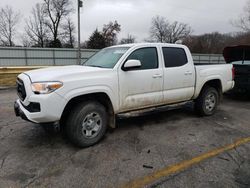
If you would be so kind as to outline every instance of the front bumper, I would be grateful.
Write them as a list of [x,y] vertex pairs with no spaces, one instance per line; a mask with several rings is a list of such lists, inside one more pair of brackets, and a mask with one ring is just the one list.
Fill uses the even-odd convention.
[[16,100],[14,104],[14,109],[16,116],[20,116],[22,119],[30,121],[36,123],[48,123],[55,122],[59,121],[63,112],[63,110],[66,104],[66,102],[62,97],[55,93],[47,95],[33,95],[29,97],[29,103],[39,103],[40,105],[40,110],[41,111],[37,112],[28,111],[28,108],[19,100],[21,99]]
[[22,119],[30,121],[36,123],[48,123],[55,122],[59,121],[63,112],[65,106],[67,102],[63,97],[55,92],[48,94],[40,95],[34,94],[32,90],[31,89],[31,82],[28,76],[24,74],[22,74],[17,77],[22,80],[25,87],[26,97],[21,100],[20,98],[15,101],[14,106],[14,110],[17,116],[20,116]]
[[20,106],[18,102],[16,100],[14,103],[14,111],[16,116],[19,117],[19,116],[23,119],[28,121],[28,119],[24,112],[20,109]]

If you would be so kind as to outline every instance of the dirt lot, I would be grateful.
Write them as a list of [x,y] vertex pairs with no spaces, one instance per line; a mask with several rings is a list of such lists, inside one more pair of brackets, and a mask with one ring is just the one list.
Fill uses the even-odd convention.
[[[195,115],[190,107],[164,112],[157,112],[134,118],[122,119],[118,121],[118,128],[108,133],[101,143],[91,148],[79,149],[73,146],[59,135],[54,136],[46,134],[39,125],[29,123],[15,117],[13,110],[13,102],[16,97],[15,90],[0,90],[0,187],[117,187],[121,187],[138,178],[146,176],[158,170],[186,160],[191,160],[196,157],[213,150],[233,143],[238,139],[250,137],[250,99],[233,99],[226,96],[217,113],[213,117],[200,118]],[[205,160],[179,172],[174,172],[168,176],[164,177],[147,187],[246,187],[250,187],[250,144],[249,142],[229,151],[225,151],[214,157]]]

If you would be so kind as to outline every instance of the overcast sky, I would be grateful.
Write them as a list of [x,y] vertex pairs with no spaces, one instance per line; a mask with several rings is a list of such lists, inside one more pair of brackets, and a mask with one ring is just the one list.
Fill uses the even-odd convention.
[[[116,20],[121,24],[122,28],[119,38],[125,37],[129,34],[136,36],[138,42],[142,41],[148,37],[152,17],[158,15],[166,17],[169,21],[178,21],[187,23],[193,28],[193,34],[199,34],[216,31],[227,33],[237,31],[230,23],[230,21],[238,18],[243,13],[243,9],[247,1],[248,0],[83,0],[84,7],[81,11],[81,19],[82,39],[86,40],[89,36],[96,28],[101,29],[103,24]],[[43,2],[43,0],[0,0],[0,7],[7,5],[11,5],[16,10],[21,12],[23,20],[29,16],[32,7],[39,2]],[[21,34],[24,22],[21,21],[19,31]],[[77,19],[76,15],[73,15],[72,18]],[[71,0],[75,2],[75,6],[77,0]]]

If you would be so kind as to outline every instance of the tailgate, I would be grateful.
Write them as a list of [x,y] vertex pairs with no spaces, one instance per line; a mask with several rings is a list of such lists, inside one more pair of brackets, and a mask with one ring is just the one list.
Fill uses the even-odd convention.
[[237,61],[241,61],[250,60],[250,46],[248,45],[242,45],[240,46],[236,46],[226,47],[223,52],[223,54],[224,58],[227,63],[231,63]]

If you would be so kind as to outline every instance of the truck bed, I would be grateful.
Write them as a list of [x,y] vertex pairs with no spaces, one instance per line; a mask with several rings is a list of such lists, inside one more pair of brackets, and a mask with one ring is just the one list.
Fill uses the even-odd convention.
[[221,79],[222,93],[233,88],[234,83],[232,80],[233,75],[232,74],[232,70],[233,66],[230,64],[210,64],[206,65],[202,64],[203,65],[199,64],[200,65],[195,65],[196,79],[195,93],[194,98],[198,97],[199,93],[205,82],[207,82],[208,79],[219,78]]

